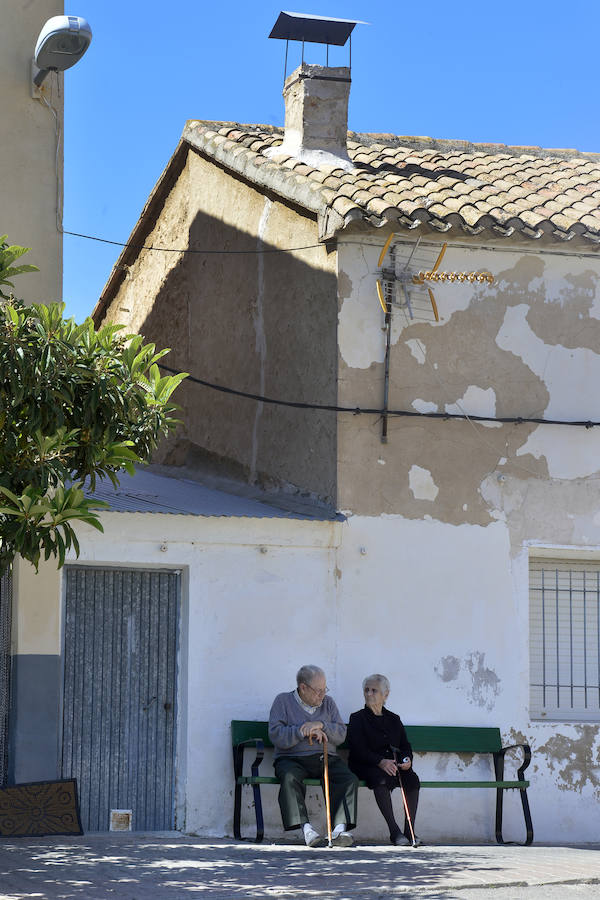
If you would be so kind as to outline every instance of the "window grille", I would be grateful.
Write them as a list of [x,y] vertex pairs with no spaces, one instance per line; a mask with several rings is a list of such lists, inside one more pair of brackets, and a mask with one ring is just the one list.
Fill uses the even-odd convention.
[[530,715],[532,719],[545,719],[567,721],[600,721],[600,563],[586,560],[544,559],[530,559]]

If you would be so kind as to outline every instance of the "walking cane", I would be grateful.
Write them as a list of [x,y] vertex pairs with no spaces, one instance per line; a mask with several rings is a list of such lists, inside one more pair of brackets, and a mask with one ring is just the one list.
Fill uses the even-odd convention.
[[[328,835],[328,848],[332,848],[332,840],[331,817],[329,785],[327,739],[326,734],[323,734],[323,752],[324,774],[324,788],[326,807],[327,837]],[[312,733],[308,738],[310,746],[312,744]]]
[[[408,822],[412,840],[412,847],[415,848],[418,846],[415,838],[415,834],[404,789],[401,777],[400,769],[398,767],[397,774],[398,780],[401,791],[403,802],[406,818]],[[399,748],[392,747],[395,762],[398,766],[397,752],[399,752]]]
[[326,809],[327,830],[328,842],[328,847],[332,849],[332,840],[331,817],[329,785],[328,762],[327,739],[324,735],[323,748],[324,778],[324,785]]

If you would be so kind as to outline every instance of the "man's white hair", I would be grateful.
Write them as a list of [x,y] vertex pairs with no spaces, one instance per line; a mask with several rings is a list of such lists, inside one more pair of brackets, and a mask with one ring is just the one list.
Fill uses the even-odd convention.
[[298,671],[296,677],[298,687],[302,683],[306,684],[310,686],[313,679],[318,676],[325,674],[322,668],[318,666],[309,664],[301,667]]
[[381,674],[373,674],[368,676],[363,679],[362,686],[363,692],[368,682],[376,682],[379,686],[383,693],[389,693],[390,689],[390,683],[387,677]]

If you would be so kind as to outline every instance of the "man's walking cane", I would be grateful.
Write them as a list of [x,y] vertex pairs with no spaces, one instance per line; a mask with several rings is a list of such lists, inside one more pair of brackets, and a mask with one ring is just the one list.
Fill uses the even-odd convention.
[[[400,769],[398,767],[397,774],[398,780],[401,791],[403,802],[406,818],[408,822],[412,840],[412,847],[415,848],[418,846],[416,840],[405,792],[402,781]],[[399,752],[399,748],[393,747],[392,748],[395,763],[399,766],[397,755]]]
[[[329,785],[327,739],[326,734],[323,734],[323,752],[324,774],[324,788],[326,807],[326,815],[328,842],[328,848],[332,848],[332,840],[331,817]],[[312,734],[310,734],[308,739],[311,746],[312,744]]]

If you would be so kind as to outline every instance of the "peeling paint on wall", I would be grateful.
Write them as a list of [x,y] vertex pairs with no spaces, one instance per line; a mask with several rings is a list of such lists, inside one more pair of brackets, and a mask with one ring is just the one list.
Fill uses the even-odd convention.
[[576,737],[571,737],[565,734],[555,734],[544,744],[537,748],[535,752],[545,754],[549,769],[558,775],[557,788],[562,791],[582,791],[588,783],[594,790],[595,795],[600,799],[600,746],[597,741],[600,734],[600,725],[575,725]]
[[549,393],[549,401],[544,413],[546,417],[557,419],[600,419],[600,396],[598,392],[582,391],[581,387],[586,383],[598,383],[600,379],[600,355],[584,347],[573,348],[562,345],[558,333],[553,343],[545,343],[533,330],[529,322],[530,305],[520,304],[506,309],[504,320],[496,338],[498,346],[520,358],[545,384]]
[[476,651],[466,655],[462,660],[451,655],[442,658],[438,664],[434,666],[435,673],[442,681],[465,693],[470,703],[490,710],[494,707],[496,698],[500,692],[500,679],[494,671],[484,665],[485,653]]
[[490,416],[492,419],[496,414],[496,395],[493,388],[484,389],[470,384],[463,396],[455,403],[449,403],[445,405],[445,412],[452,414],[465,412],[471,415]]
[[438,408],[437,404],[432,402],[417,398],[412,403],[413,408],[417,411],[421,413],[433,412],[437,412]]
[[450,655],[443,658],[440,662],[440,670],[436,665],[435,670],[439,677],[445,682],[453,681],[458,678],[461,664],[458,658]]
[[424,365],[426,361],[426,348],[422,341],[413,339],[405,340],[405,343],[408,347],[412,355],[417,361],[419,364]]
[[517,456],[529,454],[538,459],[545,458],[551,478],[576,479],[595,474],[600,468],[600,429],[596,428],[586,429],[578,428],[578,439],[575,443],[572,435],[566,427],[558,426],[540,425],[529,435],[527,440],[516,452]]
[[437,496],[439,489],[434,482],[430,471],[417,465],[412,465],[409,471],[409,485],[415,499],[434,501]]
[[590,547],[595,549],[600,546],[600,519],[596,519],[599,506],[598,483],[584,479],[576,480],[547,480],[494,472],[484,479],[480,487],[480,495],[487,502],[490,513],[494,518],[507,523],[513,556],[521,554],[525,543],[534,539],[541,545],[557,546]]

